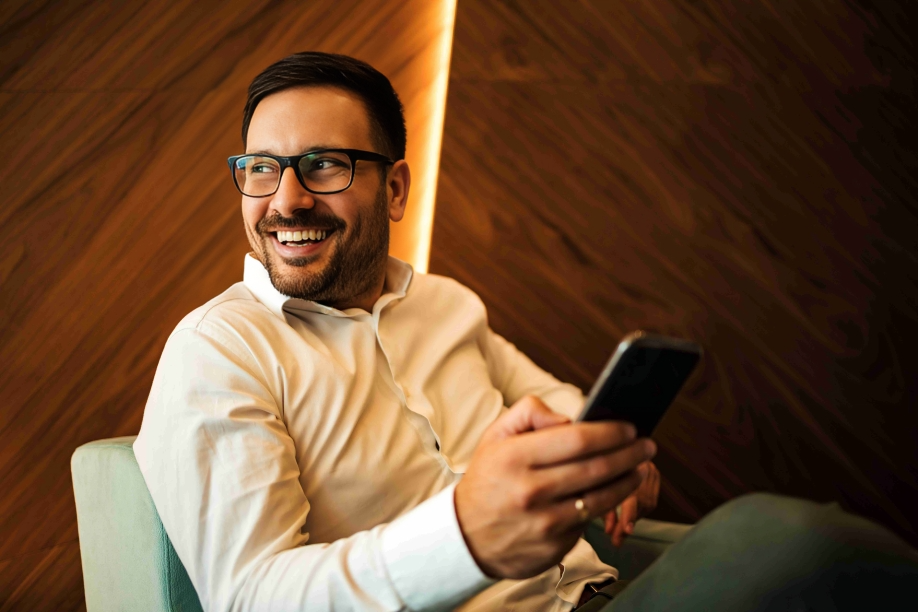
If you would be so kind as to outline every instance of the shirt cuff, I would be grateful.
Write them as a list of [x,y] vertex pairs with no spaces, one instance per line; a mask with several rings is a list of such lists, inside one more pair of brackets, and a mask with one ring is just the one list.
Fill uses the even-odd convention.
[[413,610],[450,609],[495,582],[481,571],[468,549],[458,523],[454,502],[455,483],[387,525],[382,533],[381,548],[388,573],[401,599]]

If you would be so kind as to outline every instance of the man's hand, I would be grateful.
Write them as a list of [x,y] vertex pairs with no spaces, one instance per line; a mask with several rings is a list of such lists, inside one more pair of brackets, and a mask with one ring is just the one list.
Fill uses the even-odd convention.
[[660,488],[660,472],[652,462],[648,461],[644,465],[648,469],[647,476],[638,489],[621,503],[621,513],[620,517],[614,509],[605,516],[605,532],[610,535],[613,545],[617,547],[621,546],[625,537],[633,533],[635,521],[656,509]]
[[[536,575],[559,563],[581,535],[589,518],[605,515],[635,491],[647,475],[647,467],[638,467],[655,455],[656,446],[648,439],[636,440],[634,426],[623,422],[570,423],[567,418],[552,412],[536,397],[525,397],[486,430],[455,493],[455,505],[459,524],[469,549],[482,571],[494,578],[520,579]],[[584,516],[574,504],[578,498],[583,500],[588,516]]]

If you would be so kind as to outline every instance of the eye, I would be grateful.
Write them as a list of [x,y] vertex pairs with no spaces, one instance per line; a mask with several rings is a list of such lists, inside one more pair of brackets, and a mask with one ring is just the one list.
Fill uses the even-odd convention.
[[311,161],[309,165],[309,171],[319,171],[347,167],[348,165],[346,161],[333,157],[320,157],[322,158],[317,158]]
[[276,172],[276,168],[273,164],[269,163],[256,163],[249,167],[249,171],[253,174],[261,174],[274,173]]

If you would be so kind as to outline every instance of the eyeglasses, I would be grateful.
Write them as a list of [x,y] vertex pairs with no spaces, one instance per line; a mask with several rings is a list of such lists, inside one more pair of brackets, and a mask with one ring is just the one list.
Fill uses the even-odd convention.
[[308,192],[316,194],[330,194],[342,192],[350,187],[353,181],[357,161],[362,160],[392,164],[396,162],[378,153],[352,149],[323,149],[308,152],[301,155],[287,157],[264,154],[247,154],[228,158],[228,164],[232,172],[235,185],[242,194],[251,197],[266,197],[274,194],[279,187],[283,171],[291,166],[299,182]]

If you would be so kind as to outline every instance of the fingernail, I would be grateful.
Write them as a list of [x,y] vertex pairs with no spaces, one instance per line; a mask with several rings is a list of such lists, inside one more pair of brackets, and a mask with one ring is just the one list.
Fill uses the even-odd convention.
[[656,455],[657,447],[654,441],[648,438],[645,442],[645,447],[646,453],[650,458]]
[[628,440],[632,440],[636,438],[637,432],[635,426],[629,423],[626,427],[626,435]]
[[625,531],[626,529],[627,533],[632,534],[634,529],[634,523],[627,523]]

